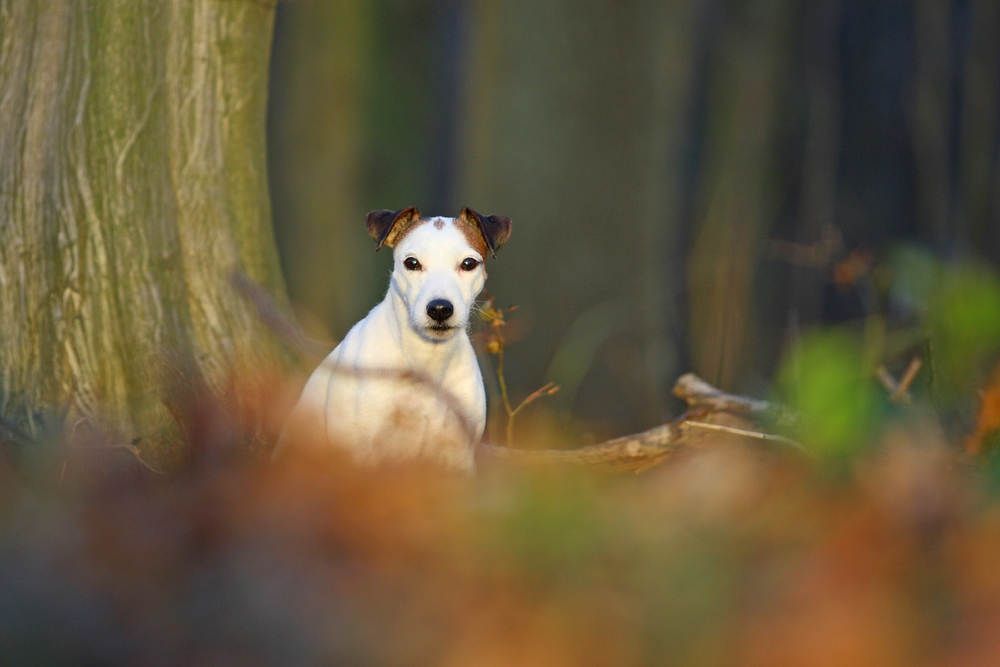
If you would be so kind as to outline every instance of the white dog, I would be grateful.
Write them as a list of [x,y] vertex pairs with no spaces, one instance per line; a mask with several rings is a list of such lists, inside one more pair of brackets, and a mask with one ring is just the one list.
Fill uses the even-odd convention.
[[467,208],[456,218],[422,218],[415,207],[394,211],[374,211],[366,216],[367,227],[378,249],[384,245],[394,249],[394,265],[386,298],[357,323],[309,379],[274,452],[279,453],[291,438],[289,430],[302,435],[302,441],[345,447],[358,462],[375,463],[385,460],[429,459],[453,469],[472,470],[474,449],[483,433],[486,414],[485,393],[481,373],[468,334],[470,309],[484,285],[486,252],[494,255],[510,236],[511,220],[497,215],[483,216]]

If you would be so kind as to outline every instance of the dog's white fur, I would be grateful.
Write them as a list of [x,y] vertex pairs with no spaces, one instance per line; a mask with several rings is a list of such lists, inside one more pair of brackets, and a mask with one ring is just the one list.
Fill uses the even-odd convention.
[[[482,435],[486,416],[486,399],[481,373],[468,333],[470,311],[486,280],[485,257],[472,246],[454,217],[423,220],[395,241],[393,268],[386,297],[358,322],[308,380],[275,452],[280,450],[292,424],[314,428],[311,440],[348,449],[358,462],[373,463],[390,460],[429,459],[452,469],[474,470],[473,451]],[[454,310],[445,330],[427,314],[428,303],[439,298],[452,302]],[[412,271],[403,264],[409,258],[415,258],[422,268]],[[474,270],[463,270],[462,262],[470,257],[478,263]]]

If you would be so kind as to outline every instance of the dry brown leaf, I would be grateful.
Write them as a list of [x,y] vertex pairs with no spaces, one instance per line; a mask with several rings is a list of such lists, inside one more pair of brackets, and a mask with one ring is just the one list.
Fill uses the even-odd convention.
[[994,371],[989,384],[980,394],[980,406],[976,421],[976,427],[974,433],[965,441],[964,446],[967,453],[971,455],[977,455],[982,452],[986,439],[1000,429],[1000,364]]

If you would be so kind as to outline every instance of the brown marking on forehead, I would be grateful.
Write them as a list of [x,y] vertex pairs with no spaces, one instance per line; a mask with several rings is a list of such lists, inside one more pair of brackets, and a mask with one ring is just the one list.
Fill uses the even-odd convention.
[[444,227],[444,222],[442,219],[438,218],[434,223],[434,228],[438,230],[442,230]]
[[487,246],[485,240],[477,227],[463,217],[459,217],[454,220],[455,227],[461,232],[471,247],[478,252],[485,263],[487,256]]

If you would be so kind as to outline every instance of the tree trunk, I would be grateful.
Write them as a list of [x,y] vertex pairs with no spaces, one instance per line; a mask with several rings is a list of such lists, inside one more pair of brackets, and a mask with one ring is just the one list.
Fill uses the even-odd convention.
[[740,386],[748,374],[755,327],[753,292],[760,252],[783,198],[780,180],[775,178],[777,133],[788,65],[788,46],[794,25],[794,4],[788,0],[725,4],[726,13],[715,46],[708,101],[711,112],[707,117],[696,216],[697,232],[689,263],[691,335],[693,366],[697,373],[728,392]]
[[512,217],[515,230],[486,286],[502,305],[519,304],[519,326],[534,322],[528,338],[509,350],[508,379],[518,399],[544,382],[553,380],[563,388],[538,408],[576,414],[616,432],[630,432],[663,418],[667,379],[678,374],[681,354],[672,331],[680,293],[672,271],[683,244],[675,186],[681,172],[694,14],[692,2],[589,3],[521,1],[502,3],[479,0],[471,4],[463,133],[463,163],[453,208],[466,205]]
[[966,249],[983,255],[996,264],[1000,264],[1000,5],[990,0],[974,0],[971,4],[971,16],[964,76],[959,163],[960,172],[959,213],[960,229]]
[[151,459],[166,464],[176,459],[181,428],[168,408],[179,386],[206,387],[217,393],[233,386],[239,403],[247,400],[264,369],[283,359],[279,346],[262,329],[252,309],[231,289],[230,274],[241,270],[282,302],[283,287],[273,241],[264,163],[264,121],[273,3],[265,0],[0,0],[0,189],[0,414],[21,432],[35,439],[61,417],[75,428],[84,423],[134,443]]

